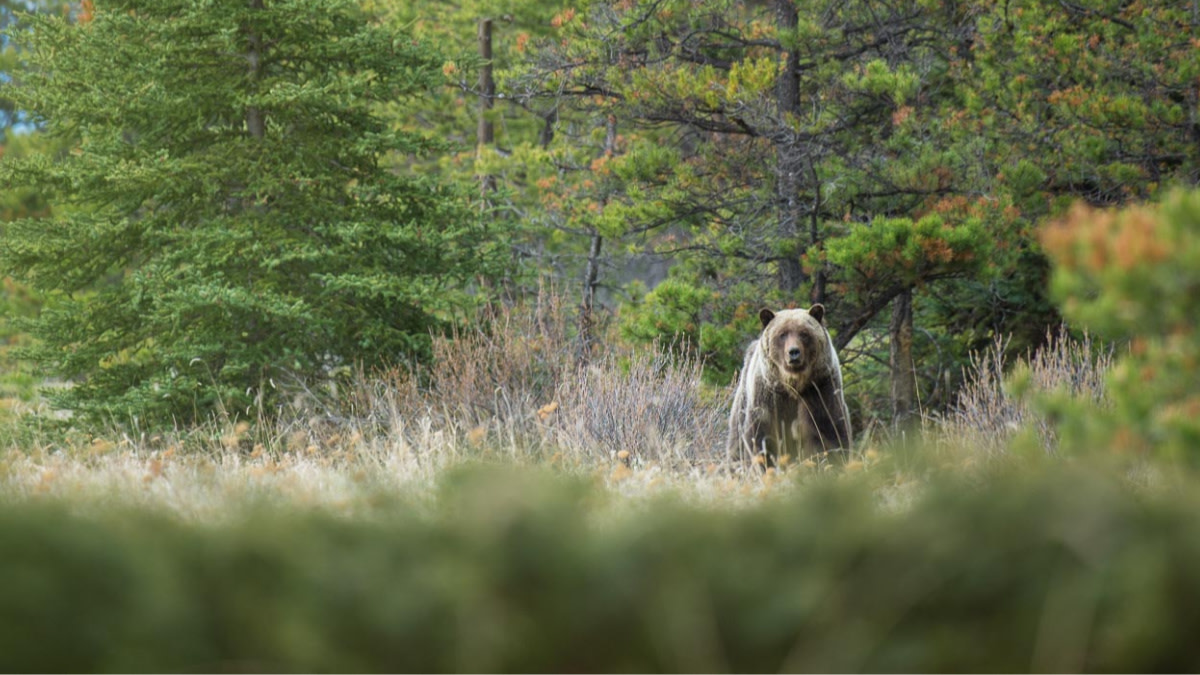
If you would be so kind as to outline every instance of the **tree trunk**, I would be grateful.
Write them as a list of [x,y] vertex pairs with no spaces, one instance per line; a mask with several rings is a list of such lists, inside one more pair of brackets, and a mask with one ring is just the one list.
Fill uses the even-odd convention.
[[548,149],[554,138],[555,132],[555,126],[558,122],[559,114],[557,105],[543,116],[544,125],[539,137],[539,146],[543,149]]
[[[810,215],[810,243],[814,250],[819,251],[823,249],[823,240],[820,234],[819,221],[821,210],[821,186],[815,164],[810,161],[809,166],[814,194],[814,201],[812,211]],[[812,262],[814,269],[811,299],[814,304],[824,304],[826,300],[826,275],[823,261],[817,260]]]
[[[787,294],[796,291],[805,279],[798,254],[802,248],[802,208],[800,202],[801,173],[804,160],[802,149],[786,127],[780,131],[776,144],[776,196],[778,207],[778,225],[777,234],[784,251],[777,263],[779,289]],[[776,84],[777,111],[781,120],[795,113],[799,104],[799,81],[798,56],[790,51]],[[798,24],[798,14],[792,0],[777,0],[775,7],[778,27],[781,32],[795,30]]]
[[[484,148],[494,143],[494,124],[491,120],[490,113],[494,106],[495,94],[495,84],[493,76],[492,19],[481,19],[478,26],[478,49],[482,64],[479,75],[480,106],[479,110],[477,134],[477,154],[481,155]],[[485,173],[481,177],[481,194],[485,197],[495,189],[495,177]]]
[[893,302],[893,311],[890,329],[890,347],[891,393],[893,412],[893,424],[898,427],[903,426],[912,416],[915,410],[916,392],[915,366],[912,353],[913,331],[912,292],[911,287],[897,295]]
[[[594,327],[594,298],[599,276],[600,260],[603,238],[597,229],[591,227],[591,241],[584,279],[578,325],[579,341],[578,362],[583,365],[588,362],[595,342]],[[610,156],[615,152],[616,138],[616,117],[610,114],[606,122],[606,134],[603,155]],[[606,204],[607,198],[601,198],[601,210]]]
[[585,365],[590,359],[591,352],[595,342],[594,327],[594,301],[595,289],[598,283],[600,259],[603,238],[596,229],[592,229],[590,246],[582,292],[582,300],[580,310],[578,327],[579,335],[579,345],[578,362]]

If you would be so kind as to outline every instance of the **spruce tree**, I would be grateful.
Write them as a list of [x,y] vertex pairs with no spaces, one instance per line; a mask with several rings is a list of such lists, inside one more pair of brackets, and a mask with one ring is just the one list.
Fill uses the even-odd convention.
[[27,355],[50,373],[73,381],[56,402],[86,417],[155,424],[192,422],[218,410],[242,416],[270,408],[284,381],[319,379],[344,366],[393,362],[427,353],[430,330],[468,300],[464,288],[487,267],[490,250],[482,225],[454,187],[388,167],[439,151],[438,143],[380,115],[382,104],[421,95],[441,77],[441,58],[427,45],[371,19],[349,0],[96,0],[74,16],[32,15],[9,35],[25,49],[31,66],[5,88],[20,109],[31,112],[50,134],[70,140],[69,153],[0,162],[0,184],[36,188],[56,204],[55,216],[6,224],[0,244],[0,269],[46,293],[49,303],[30,328],[40,342]]

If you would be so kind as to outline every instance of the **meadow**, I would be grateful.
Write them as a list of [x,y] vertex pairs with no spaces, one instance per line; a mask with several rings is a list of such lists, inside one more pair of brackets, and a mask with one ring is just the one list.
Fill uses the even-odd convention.
[[[1199,663],[1190,640],[1200,549],[1192,478],[1148,457],[1130,462],[1065,452],[1037,395],[1057,391],[1104,405],[1114,348],[1065,337],[1016,364],[1003,363],[1003,341],[974,359],[960,400],[946,415],[926,417],[906,434],[868,427],[845,460],[797,462],[767,471],[724,457],[728,389],[703,384],[698,362],[668,350],[599,352],[580,370],[569,347],[569,313],[553,295],[502,313],[489,330],[438,338],[430,370],[353,374],[319,392],[297,388],[276,420],[222,421],[174,432],[88,434],[11,424],[0,468],[0,574],[10,581],[0,595],[5,670],[148,671],[524,671],[1191,670]],[[1013,395],[1014,374],[1028,381],[1021,396]]]
[[[571,315],[558,296],[547,293],[525,307],[507,309],[488,329],[435,339],[433,365],[424,369],[396,368],[381,372],[352,372],[316,391],[298,385],[275,417],[248,421],[229,410],[206,424],[167,432],[142,432],[114,425],[110,431],[41,431],[36,424],[13,424],[1,473],[6,495],[84,498],[167,509],[191,517],[219,516],[232,503],[273,499],[354,512],[379,491],[401,491],[418,496],[432,490],[444,473],[465,464],[548,467],[571,476],[587,476],[631,494],[669,487],[707,498],[757,485],[727,463],[724,451],[728,390],[702,385],[700,363],[659,349],[611,351],[579,369],[571,339]],[[17,416],[48,416],[36,404],[16,403]]]
[[[557,293],[542,292],[527,304],[506,308],[486,328],[435,338],[433,363],[424,368],[350,373],[318,390],[296,385],[275,417],[248,421],[231,410],[205,424],[169,431],[142,432],[114,425],[107,431],[30,421],[54,419],[43,403],[14,400],[0,475],[7,498],[48,497],[160,508],[190,518],[215,517],[246,502],[276,501],[353,513],[367,508],[376,493],[431,494],[445,474],[463,466],[535,467],[590,481],[603,489],[633,499],[669,494],[702,504],[753,504],[766,495],[790,491],[811,476],[865,472],[896,485],[919,482],[920,475],[881,461],[897,446],[920,446],[922,459],[946,468],[965,469],[1011,463],[1013,439],[1032,434],[1048,456],[1056,454],[1053,430],[1024,398],[1005,393],[1005,342],[973,357],[957,404],[945,414],[925,414],[901,433],[877,422],[857,423],[855,447],[840,460],[811,459],[767,471],[726,455],[727,416],[732,388],[704,383],[701,364],[686,351],[629,346],[618,341],[581,367],[572,336],[572,310]],[[1102,402],[1112,351],[1084,338],[1048,339],[1048,347],[1023,359],[1037,391],[1051,392],[1066,387],[1074,395]]]

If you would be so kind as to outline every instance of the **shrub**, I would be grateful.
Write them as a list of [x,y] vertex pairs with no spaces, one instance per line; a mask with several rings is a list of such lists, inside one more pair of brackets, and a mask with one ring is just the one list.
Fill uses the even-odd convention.
[[333,424],[352,427],[342,435],[383,433],[406,439],[414,446],[432,430],[449,436],[460,448],[499,453],[513,459],[548,459],[556,456],[578,466],[594,466],[596,459],[610,460],[624,451],[632,461],[688,466],[724,458],[723,440],[728,412],[729,389],[704,385],[700,360],[684,350],[669,351],[657,344],[634,348],[618,345],[594,354],[585,366],[576,361],[570,306],[554,291],[545,289],[521,305],[492,308],[488,321],[479,321],[473,327],[433,339],[433,361],[413,369],[361,375],[336,391],[322,390],[299,398],[299,405],[279,415],[285,425],[306,426],[314,414]]
[[1054,425],[1035,401],[1038,396],[1056,392],[1072,400],[1082,400],[1101,407],[1109,405],[1104,380],[1112,366],[1112,348],[1097,344],[1087,332],[1079,338],[1072,337],[1064,326],[1058,333],[1048,332],[1045,346],[1009,367],[1005,355],[1008,351],[1007,341],[997,337],[991,349],[973,355],[955,402],[938,426],[940,432],[963,451],[998,455],[1007,453],[1015,436],[1023,432],[1032,432],[1046,453],[1056,453],[1059,444]]
[[1200,467],[1200,335],[1195,324],[1200,308],[1200,192],[1175,191],[1160,204],[1107,212],[1077,205],[1066,218],[1046,230],[1042,239],[1055,264],[1052,288],[1069,320],[1123,345],[1105,382],[1112,407],[1100,412],[1093,403],[1061,395],[1044,399],[1043,406],[1062,421],[1063,440],[1079,450],[1103,449],[1127,455],[1155,454]]
[[377,365],[428,354],[429,332],[473,303],[466,290],[494,272],[504,233],[486,230],[454,186],[387,168],[386,157],[434,154],[443,146],[423,134],[391,128],[378,103],[417,97],[437,83],[442,59],[430,46],[365,16],[355,1],[329,0],[290,5],[220,1],[207,3],[116,0],[100,3],[77,24],[67,12],[34,13],[7,34],[30,61],[5,94],[70,150],[0,161],[0,184],[36,191],[61,209],[5,224],[0,242],[0,270],[46,295],[47,305],[28,327],[37,341],[25,354],[51,374],[76,385],[49,393],[61,406],[93,421],[164,427],[204,420],[216,411],[251,418],[276,404],[275,383],[289,373],[311,383],[357,363]]
[[0,577],[0,643],[6,668],[19,671],[181,671],[186,670],[641,672],[780,671],[1195,671],[1200,665],[1193,636],[1200,585],[1200,525],[1193,496],[1136,495],[1097,474],[1059,472],[1021,481],[1000,478],[978,488],[939,483],[902,511],[879,510],[869,494],[842,480],[818,482],[787,500],[719,514],[663,501],[596,523],[594,505],[604,496],[578,483],[547,479],[525,470],[509,473],[467,472],[449,477],[429,513],[383,506],[373,517],[348,520],[317,512],[263,511],[202,526],[144,512],[25,503],[0,504]]

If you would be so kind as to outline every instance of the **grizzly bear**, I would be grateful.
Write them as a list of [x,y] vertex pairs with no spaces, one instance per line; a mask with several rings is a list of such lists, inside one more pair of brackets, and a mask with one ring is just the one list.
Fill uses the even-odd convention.
[[823,322],[825,310],[820,303],[807,310],[796,309],[773,312],[768,309],[761,310],[762,335],[747,347],[730,414],[727,450],[729,459],[763,457],[767,466],[775,465],[783,455],[801,459],[838,449],[849,448],[852,440],[849,415],[843,394],[841,366],[831,338]]

